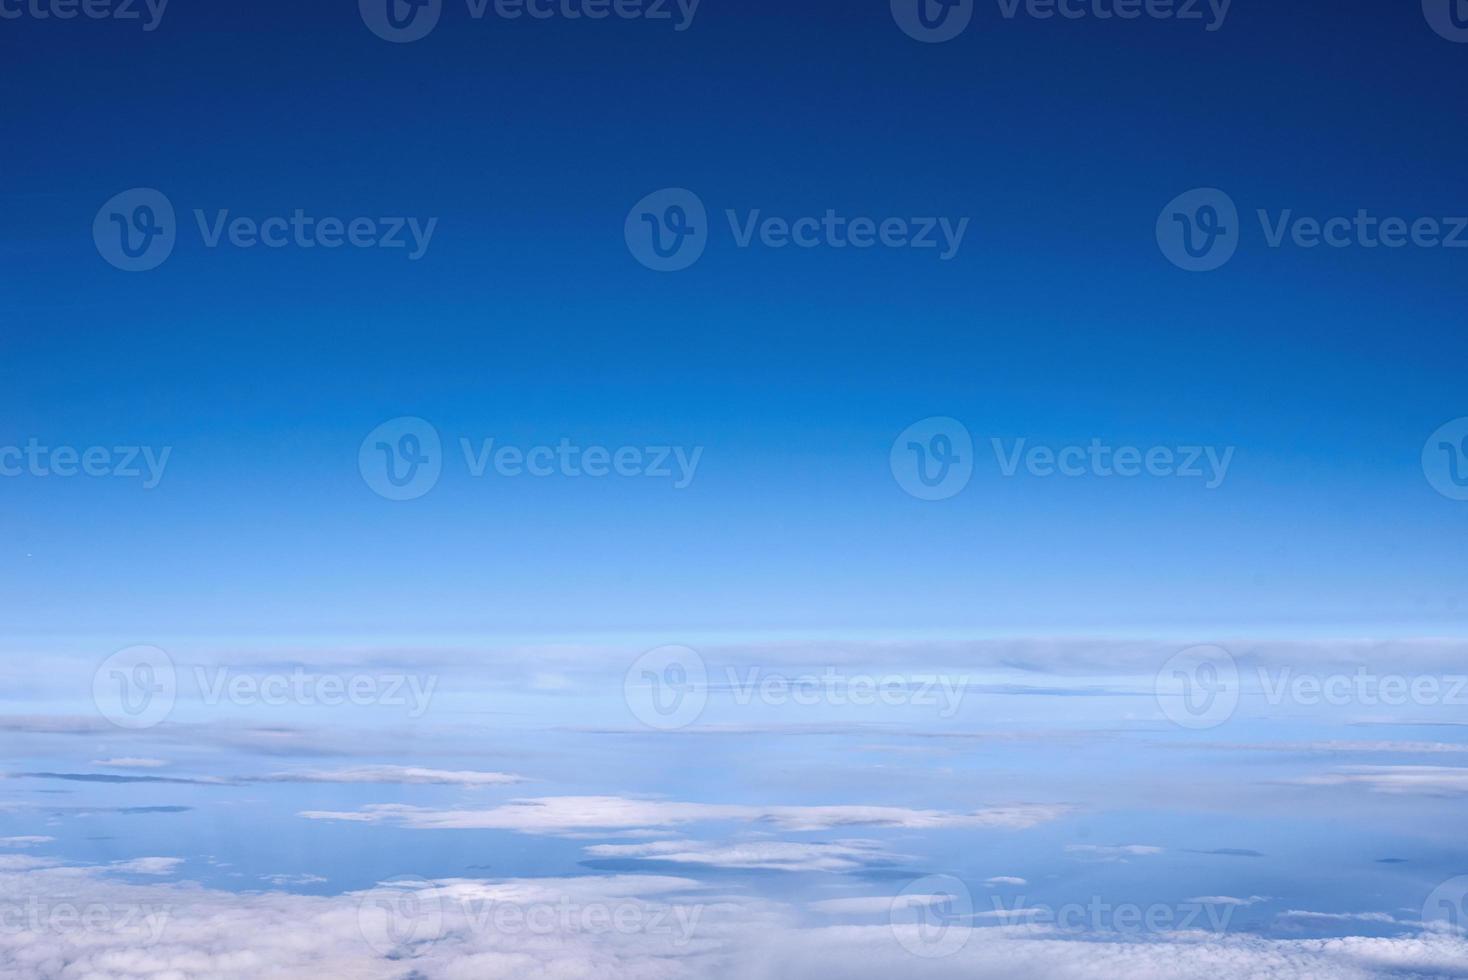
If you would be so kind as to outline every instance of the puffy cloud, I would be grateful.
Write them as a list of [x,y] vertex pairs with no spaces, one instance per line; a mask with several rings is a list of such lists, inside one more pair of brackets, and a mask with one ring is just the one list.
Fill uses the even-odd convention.
[[183,862],[181,858],[167,857],[146,857],[122,861],[114,862],[105,870],[135,874],[162,876],[173,874]]
[[[709,894],[695,881],[677,877],[617,875],[555,879],[400,881],[362,892],[326,897],[267,892],[231,893],[180,882],[135,883],[111,878],[107,868],[37,868],[0,872],[0,980],[265,980],[316,976],[342,980],[520,980],[527,975],[562,980],[784,980],[807,976],[860,980],[916,975],[928,980],[1211,980],[1221,977],[1354,980],[1468,975],[1468,941],[1439,932],[1389,938],[1284,939],[1200,933],[1060,938],[997,927],[975,928],[962,946],[943,958],[923,958],[917,925],[801,926],[793,908],[753,900],[737,902]],[[820,911],[869,913],[881,921],[890,898],[833,899],[812,907]]]

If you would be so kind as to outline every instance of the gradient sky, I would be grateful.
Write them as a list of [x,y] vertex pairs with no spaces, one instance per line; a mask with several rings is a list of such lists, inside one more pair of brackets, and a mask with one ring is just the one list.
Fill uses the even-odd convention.
[[[1218,31],[1180,20],[1009,19],[985,0],[959,38],[926,45],[900,31],[889,1],[704,0],[687,31],[665,21],[472,18],[453,0],[427,38],[393,45],[371,33],[354,3],[174,4],[158,24],[0,16],[11,140],[0,142],[4,303],[0,361],[0,980],[329,977],[358,980],[886,978],[1044,980],[1468,976],[1466,934],[1468,861],[1464,843],[1468,503],[1434,489],[1435,431],[1468,415],[1463,377],[1468,250],[1269,247],[1257,216],[1468,217],[1461,93],[1468,49],[1435,33],[1420,4],[1233,4]],[[427,250],[205,247],[192,213],[435,221]],[[698,456],[687,487],[657,478],[470,475],[459,444],[673,447]],[[967,221],[959,250],[737,247],[724,214]],[[990,444],[1207,448],[1230,461],[1217,486],[1195,478],[1005,475]],[[658,933],[529,936],[463,921],[466,896],[522,906],[561,900],[707,916],[685,944]],[[1158,246],[1170,202],[1195,188],[1220,188],[1239,209],[1238,253],[1216,272],[1184,272]],[[175,251],[152,272],[115,269],[92,238],[115,196],[136,187],[165,194],[179,221]],[[642,200],[669,187],[691,190],[708,210],[709,247],[683,272],[647,269],[626,239]],[[972,480],[950,499],[921,500],[900,468],[909,426],[959,422],[973,439]],[[387,500],[370,468],[380,426],[422,418],[442,440],[439,480],[417,499]],[[3,472],[12,446],[167,450],[161,481]],[[1109,914],[1070,931],[1017,922],[1005,910],[1093,902],[1228,913],[1225,926],[1118,932]],[[79,902],[167,908],[168,930],[143,944],[124,928],[16,928],[14,911]],[[260,701],[251,687],[298,676],[312,685],[412,680],[423,702]],[[953,885],[975,908],[946,921],[983,940],[934,958],[904,916]],[[410,894],[457,910],[436,935],[375,943],[373,915]],[[812,705],[740,688],[830,673],[839,681]],[[844,692],[888,678],[899,704],[852,705]],[[1450,693],[1383,702],[1380,675]],[[935,677],[959,693],[942,710],[912,694]],[[701,710],[672,727],[657,708],[670,692]],[[1349,694],[1323,705],[1310,686],[1338,682]],[[121,710],[141,690],[151,721]]]
[[[13,632],[420,634],[425,631],[519,634],[754,630],[1456,632],[1464,622],[1464,505],[1438,496],[1418,461],[1427,434],[1465,410],[1462,252],[1266,248],[1253,210],[1444,217],[1468,211],[1461,189],[1464,140],[1454,104],[1466,52],[1430,31],[1416,6],[1235,5],[1219,32],[1188,23],[1006,20],[990,4],[954,42],[920,45],[895,29],[887,4],[706,3],[687,32],[644,21],[472,21],[452,2],[436,32],[416,44],[386,45],[349,8],[172,6],[156,32],[110,21],[6,21],[12,125],[46,138],[5,143],[7,312],[0,359],[1,443],[171,445],[165,481],[0,480],[0,620]],[[385,418],[428,418],[444,436],[532,443],[679,444],[706,449],[692,487],[640,480],[473,479],[451,466],[431,495],[399,504],[372,495],[354,465],[360,440]],[[1209,492],[1193,481],[999,478],[991,459],[959,498],[930,504],[901,493],[886,465],[891,441],[908,423],[938,414],[963,420],[978,441],[1235,446],[1228,482]],[[966,216],[972,223],[955,260],[913,251],[735,249],[725,228],[692,270],[656,275],[633,261],[621,239],[627,209],[667,185],[695,189],[717,221],[726,207],[781,215]],[[204,249],[192,232],[158,271],[124,274],[99,259],[87,230],[103,201],[135,185],[164,190],[187,223],[193,207],[247,215],[438,216],[430,252]],[[1160,256],[1152,226],[1166,201],[1199,185],[1227,189],[1250,229],[1235,259],[1219,272],[1186,275]]]

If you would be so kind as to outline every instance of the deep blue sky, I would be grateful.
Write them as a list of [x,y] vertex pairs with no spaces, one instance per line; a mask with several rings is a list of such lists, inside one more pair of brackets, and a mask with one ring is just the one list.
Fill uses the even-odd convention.
[[[1418,463],[1428,433],[1468,411],[1462,383],[1467,252],[1265,249],[1253,209],[1416,216],[1468,214],[1460,89],[1468,51],[1428,30],[1417,5],[1236,3],[1221,31],[1175,22],[1007,21],[982,4],[968,33],[944,45],[920,45],[897,30],[886,4],[705,0],[690,31],[645,22],[471,21],[453,0],[433,36],[390,46],[366,31],[353,4],[173,4],[156,32],[108,21],[0,23],[11,80],[4,115],[6,318],[0,337],[0,443],[172,445],[166,481],[149,493],[124,480],[0,480],[0,622],[10,631],[356,633],[762,630],[1193,630],[1433,633],[1462,630],[1468,506],[1434,494]],[[469,480],[459,465],[423,500],[392,504],[371,494],[356,471],[357,444],[381,420],[405,414],[432,420],[452,448],[458,438],[705,446],[697,481],[683,492],[650,481]],[[891,440],[910,422],[938,414],[962,419],[978,440],[1235,445],[1228,483],[1212,492],[1186,481],[1000,480],[990,464],[959,498],[932,504],[903,495],[886,468]],[[192,207],[244,213],[439,217],[431,252],[204,250],[189,233],[160,270],[124,275],[98,258],[89,230],[101,202],[135,185],[164,190],[188,225]],[[636,264],[621,239],[628,208],[668,185],[695,189],[720,225],[725,207],[784,215],[969,216],[962,253],[735,250],[725,229],[690,271],[661,276]],[[1199,185],[1227,189],[1245,215],[1246,241],[1224,270],[1188,275],[1161,258],[1152,227],[1167,200]]]

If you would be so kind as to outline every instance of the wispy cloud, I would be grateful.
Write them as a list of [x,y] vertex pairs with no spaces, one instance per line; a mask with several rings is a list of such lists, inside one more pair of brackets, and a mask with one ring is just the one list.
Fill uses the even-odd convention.
[[586,853],[594,857],[635,858],[718,867],[796,871],[847,871],[891,859],[879,842],[854,840],[820,843],[765,841],[720,843],[678,840],[630,844],[606,844],[586,847]]
[[1127,858],[1137,856],[1149,856],[1163,853],[1164,848],[1157,846],[1133,844],[1117,845],[1070,844],[1064,848],[1067,852],[1089,859],[1099,861],[1123,861]]
[[1304,777],[1293,780],[1297,784],[1315,786],[1362,786],[1377,793],[1450,797],[1468,794],[1468,768],[1421,766],[1361,766],[1357,767],[1343,767],[1331,773]]
[[567,796],[522,799],[489,809],[435,809],[395,804],[372,805],[357,811],[303,811],[300,815],[308,819],[395,823],[421,829],[502,829],[537,834],[560,834],[573,831],[657,828],[704,821],[733,821],[770,824],[790,831],[819,831],[850,826],[862,826],[913,829],[965,828],[1022,829],[1057,818],[1071,810],[1068,806],[1044,804],[1001,805],[968,812],[954,812],[886,806],[850,805],[818,806],[762,806],[661,801],[609,796]]
[[312,770],[278,773],[252,780],[262,782],[348,784],[452,785],[465,787],[507,785],[524,782],[523,776],[498,772],[447,770],[393,765],[381,765],[332,770]]

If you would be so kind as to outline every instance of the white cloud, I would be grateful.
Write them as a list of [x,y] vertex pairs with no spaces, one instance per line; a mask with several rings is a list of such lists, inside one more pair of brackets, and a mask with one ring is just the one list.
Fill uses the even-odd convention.
[[[688,878],[644,876],[438,881],[325,897],[271,892],[233,893],[177,882],[132,883],[110,878],[103,869],[55,868],[0,874],[0,904],[26,903],[41,910],[80,906],[111,912],[81,929],[74,918],[32,918],[0,931],[0,977],[10,980],[276,980],[287,977],[321,977],[336,980],[519,980],[531,976],[560,980],[788,980],[799,977],[884,980],[893,976],[920,976],[925,980],[1187,980],[1250,977],[1278,980],[1351,980],[1468,975],[1468,944],[1462,937],[1428,932],[1404,937],[1285,940],[1246,935],[1150,934],[1119,940],[1100,935],[1066,939],[996,927],[977,928],[964,947],[941,959],[917,959],[897,941],[907,926],[799,926],[795,909],[766,902],[717,900]],[[391,897],[412,894],[415,918],[398,923],[397,942],[386,942],[379,918],[402,912]],[[815,903],[828,911],[881,912],[890,898],[868,897]],[[547,911],[539,929],[532,908]],[[496,909],[516,914],[497,920]]]
[[1087,857],[1099,861],[1123,861],[1130,856],[1148,856],[1163,853],[1164,849],[1157,846],[1132,844],[1128,845],[1111,845],[1071,844],[1064,847],[1067,852]]
[[1302,910],[1288,910],[1279,914],[1276,918],[1309,922],[1355,922],[1389,924],[1400,924],[1398,920],[1390,914],[1373,912],[1359,913],[1327,913]]
[[809,843],[770,841],[719,843],[679,840],[632,844],[607,844],[587,847],[586,852],[593,857],[637,858],[730,868],[838,872],[858,869],[887,856],[878,842],[853,840],[830,843]]
[[260,876],[260,880],[278,886],[296,885],[300,886],[327,882],[329,879],[318,875],[306,873],[308,874],[272,874]]
[[440,770],[428,768],[384,765],[333,770],[312,770],[274,774],[258,780],[264,782],[283,782],[357,784],[451,785],[467,787],[515,784],[525,780],[522,776],[497,772]]
[[754,806],[738,804],[708,804],[598,796],[577,797],[567,796],[515,800],[495,808],[441,810],[397,804],[372,805],[357,811],[304,811],[300,815],[309,819],[394,823],[419,829],[499,829],[538,834],[562,834],[595,830],[644,830],[703,821],[732,821],[771,824],[786,831],[819,831],[858,826],[912,829],[962,828],[1023,829],[1058,817],[1070,811],[1063,805],[1037,804],[1000,805],[966,813],[866,805],[811,806]]
[[856,896],[843,898],[820,900],[808,903],[806,907],[810,910],[828,914],[853,915],[890,915],[894,900],[892,896]]
[[32,835],[28,836],[17,836],[0,838],[0,847],[25,848],[56,841],[54,837],[48,836]]
[[1449,754],[1468,753],[1468,743],[1454,743],[1434,741],[1388,740],[1325,740],[1305,742],[1222,743],[1212,743],[1205,747],[1217,749],[1265,751],[1287,753],[1348,754],[1352,753],[1373,754]]
[[1331,773],[1300,778],[1294,781],[1301,785],[1330,786],[1361,785],[1377,793],[1411,795],[1454,796],[1468,793],[1468,768],[1424,766],[1361,766],[1357,767],[1343,767]]
[[1025,878],[1009,876],[995,876],[985,880],[985,884],[990,886],[1007,885],[1023,886],[1029,884]]
[[1252,895],[1247,898],[1240,898],[1229,896],[1203,896],[1184,899],[1188,903],[1207,905],[1239,907],[1246,907],[1272,900],[1267,896]]
[[147,857],[116,862],[108,866],[106,870],[136,874],[162,876],[173,874],[183,862],[181,858],[167,857]]
[[101,760],[94,760],[91,765],[101,768],[142,768],[146,769],[166,767],[169,763],[161,759],[124,757]]

